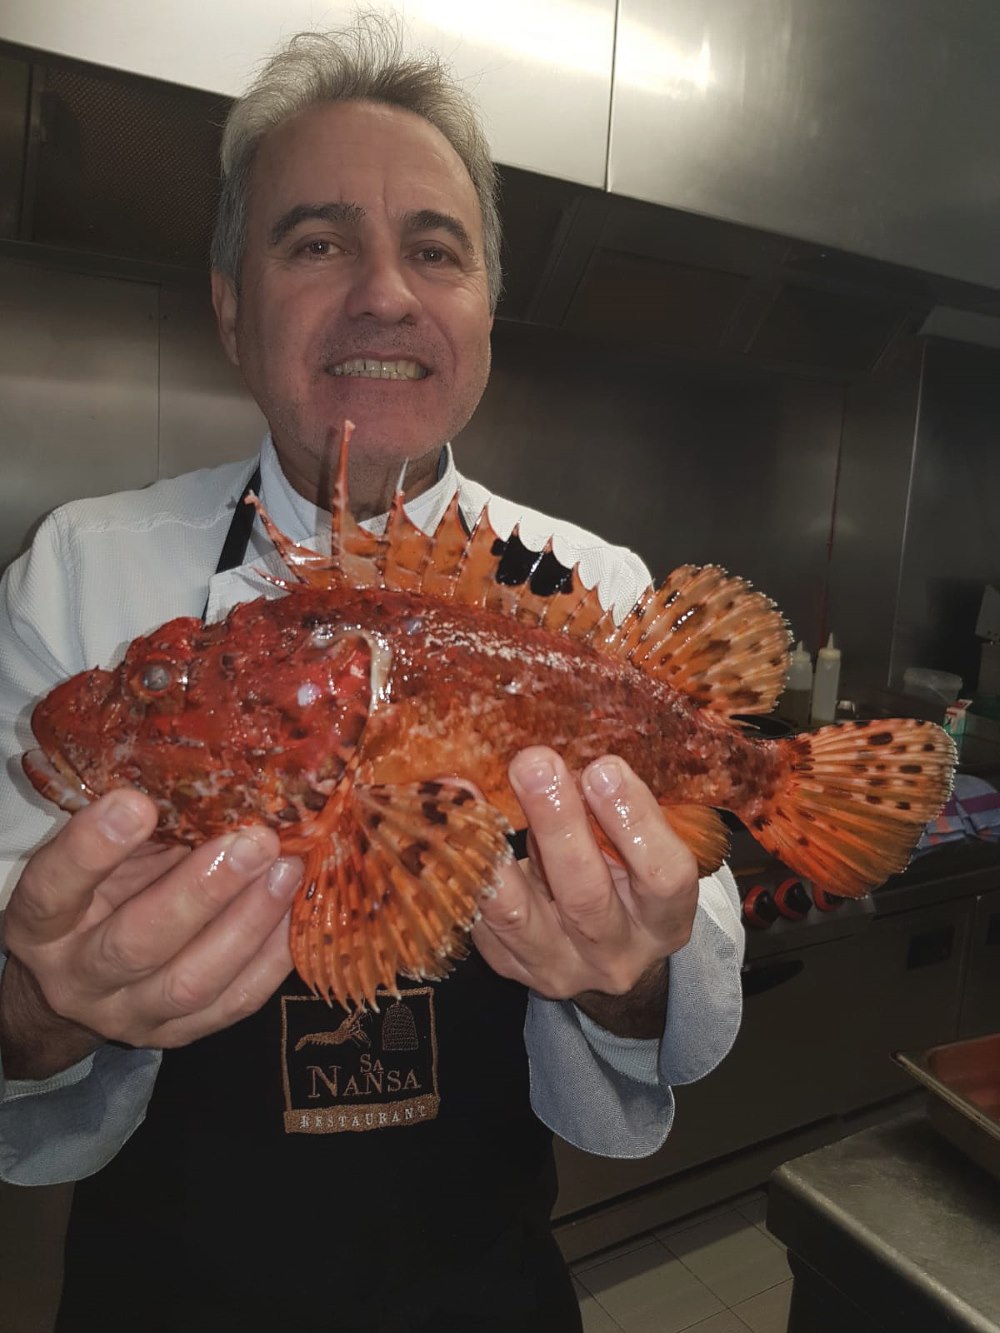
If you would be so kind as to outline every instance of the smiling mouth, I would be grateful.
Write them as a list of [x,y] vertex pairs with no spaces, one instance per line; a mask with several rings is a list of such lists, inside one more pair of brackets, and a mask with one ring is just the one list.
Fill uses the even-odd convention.
[[429,371],[414,360],[384,360],[369,358],[356,358],[343,361],[329,368],[329,373],[336,377],[348,377],[387,380],[420,380],[428,375]]

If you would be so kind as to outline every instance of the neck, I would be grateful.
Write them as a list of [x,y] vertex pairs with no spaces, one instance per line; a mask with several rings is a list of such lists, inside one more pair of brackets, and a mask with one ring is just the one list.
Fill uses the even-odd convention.
[[[390,508],[400,478],[403,460],[370,459],[351,454],[348,475],[348,495],[351,512],[359,522],[384,513]],[[298,493],[320,508],[329,509],[333,481],[338,462],[336,454],[325,460],[319,468],[309,466],[303,467],[278,447],[279,458],[284,475]],[[407,462],[403,485],[404,497],[408,502],[428,490],[437,480],[440,445],[427,453]]]

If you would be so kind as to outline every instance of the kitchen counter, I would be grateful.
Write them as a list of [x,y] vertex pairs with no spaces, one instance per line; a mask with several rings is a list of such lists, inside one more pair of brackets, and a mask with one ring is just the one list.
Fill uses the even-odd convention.
[[919,1113],[902,1117],[786,1163],[771,1176],[767,1227],[787,1246],[795,1281],[788,1333],[954,1333],[959,1330],[1000,1333],[1000,1187],[994,1179],[954,1150]]

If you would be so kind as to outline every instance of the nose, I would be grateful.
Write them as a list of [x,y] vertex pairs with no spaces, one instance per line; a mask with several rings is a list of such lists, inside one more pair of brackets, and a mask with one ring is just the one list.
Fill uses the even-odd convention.
[[355,319],[372,318],[384,323],[401,323],[416,316],[419,305],[412,278],[403,258],[397,251],[379,247],[365,251],[358,258],[354,267],[351,284],[345,303],[345,310],[348,316]]

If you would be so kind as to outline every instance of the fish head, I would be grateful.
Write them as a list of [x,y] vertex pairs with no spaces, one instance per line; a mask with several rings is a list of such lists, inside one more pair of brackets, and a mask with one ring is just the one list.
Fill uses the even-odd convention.
[[84,671],[57,686],[35,707],[31,726],[41,749],[25,755],[24,770],[37,789],[65,809],[75,809],[114,788],[132,785],[152,797],[159,810],[158,837],[190,844],[252,822],[263,822],[281,831],[303,826],[324,808],[354,758],[379,683],[380,645],[371,636],[302,607],[292,598],[243,604],[214,626],[185,617],[131,642],[117,669]]

